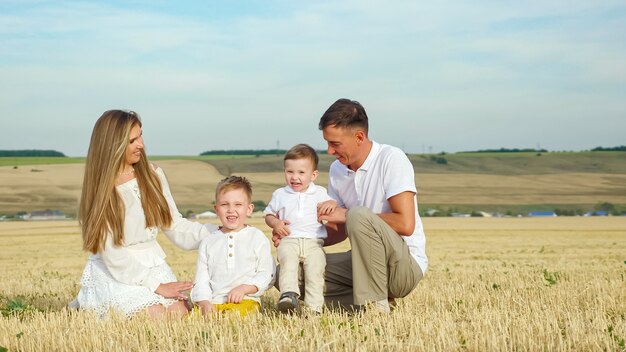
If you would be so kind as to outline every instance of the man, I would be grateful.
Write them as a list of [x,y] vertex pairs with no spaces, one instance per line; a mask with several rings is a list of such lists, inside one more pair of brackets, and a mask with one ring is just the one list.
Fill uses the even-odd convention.
[[[397,148],[370,140],[368,136],[368,116],[359,102],[341,98],[329,107],[320,120],[319,127],[328,146],[328,153],[337,159],[330,167],[328,187],[328,194],[337,201],[340,207],[328,215],[319,215],[319,219],[327,222],[328,236],[324,245],[331,245],[343,241],[346,237],[350,239],[351,251],[343,253],[327,254],[327,264],[325,276],[325,301],[345,305],[370,306],[387,313],[390,311],[389,300],[405,297],[414,289],[427,269],[428,261],[425,252],[425,238],[417,207],[413,167],[403,151]],[[274,234],[274,243],[278,243],[280,236]]]

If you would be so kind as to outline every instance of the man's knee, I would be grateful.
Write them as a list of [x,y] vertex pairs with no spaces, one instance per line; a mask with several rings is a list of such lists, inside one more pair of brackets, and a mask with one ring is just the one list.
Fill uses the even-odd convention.
[[348,235],[352,232],[361,227],[368,222],[368,218],[369,218],[374,214],[369,208],[358,206],[359,207],[354,207],[349,210],[346,215],[346,228]]
[[355,220],[360,220],[369,216],[373,213],[372,212],[369,208],[362,206],[358,206],[352,208],[347,211],[346,220],[346,221]]

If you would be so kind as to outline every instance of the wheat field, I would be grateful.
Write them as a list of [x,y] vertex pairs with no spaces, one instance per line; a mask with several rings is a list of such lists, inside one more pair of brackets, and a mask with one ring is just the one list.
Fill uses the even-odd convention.
[[[464,204],[468,205],[483,204],[503,205],[520,204],[595,204],[603,202],[626,205],[626,174],[572,172],[538,175],[491,175],[472,173],[417,173],[415,177],[419,204]],[[59,209],[71,214],[77,211],[84,169],[84,164],[52,164],[48,165],[21,165],[16,168],[8,166],[0,167],[0,211],[9,213],[21,211]],[[216,183],[223,177],[212,165],[205,162],[192,160],[158,160],[157,164],[164,168],[177,204],[182,211],[193,210],[198,213],[211,208]],[[254,191],[254,200],[269,201],[274,190],[285,185],[282,172],[251,172],[238,174],[248,177],[252,183]],[[327,172],[321,172],[316,182],[324,187],[327,183]]]
[[[260,314],[243,318],[232,316],[204,318],[192,314],[182,319],[151,321],[140,315],[128,320],[113,316],[101,321],[87,312],[66,310],[65,305],[77,294],[81,272],[88,254],[81,251],[80,235],[76,221],[42,222],[0,222],[0,300],[3,315],[0,319],[0,350],[18,351],[379,351],[625,351],[626,345],[626,217],[536,218],[425,218],[430,268],[425,277],[411,295],[400,301],[390,317],[370,312],[353,314],[328,310],[320,316],[278,315],[273,305],[278,295],[274,288],[264,295],[264,308]],[[164,236],[160,235],[168,260],[180,280],[192,280],[196,254],[173,248]],[[251,224],[269,232],[260,219],[251,219]],[[333,247],[331,251],[346,250],[346,243]]]

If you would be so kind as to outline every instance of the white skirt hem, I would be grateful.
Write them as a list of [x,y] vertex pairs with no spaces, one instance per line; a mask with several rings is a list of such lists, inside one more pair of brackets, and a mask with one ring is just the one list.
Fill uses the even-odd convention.
[[[90,258],[85,267],[81,280],[82,287],[79,292],[77,298],[78,306],[82,309],[94,311],[99,317],[104,318],[111,310],[128,317],[145,310],[151,306],[159,304],[167,308],[178,300],[166,298],[140,285],[130,285],[122,283],[114,279],[101,259],[97,258]],[[152,268],[150,275],[156,278],[162,283],[178,281],[171,269],[165,262]]]

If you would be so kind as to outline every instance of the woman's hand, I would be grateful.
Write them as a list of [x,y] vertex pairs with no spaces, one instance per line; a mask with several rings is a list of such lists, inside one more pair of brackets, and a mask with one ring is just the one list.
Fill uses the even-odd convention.
[[154,292],[166,298],[173,298],[183,300],[187,299],[186,295],[181,292],[183,291],[187,291],[194,287],[192,282],[171,282],[167,283],[161,283]]

